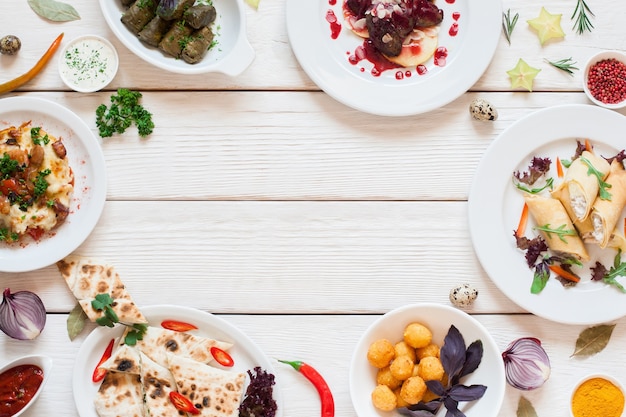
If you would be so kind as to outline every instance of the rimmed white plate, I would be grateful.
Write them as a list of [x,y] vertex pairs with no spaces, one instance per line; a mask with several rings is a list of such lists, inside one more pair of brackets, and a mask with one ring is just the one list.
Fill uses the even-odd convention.
[[[626,129],[626,117],[616,112],[594,106],[576,104],[557,106],[537,111],[517,121],[508,128],[490,145],[478,166],[469,195],[469,226],[475,251],[483,267],[490,278],[502,292],[521,307],[532,313],[553,321],[570,324],[594,324],[613,320],[626,315],[626,295],[615,288],[600,282],[591,282],[589,273],[582,274],[582,281],[573,287],[565,288],[555,279],[551,277],[542,293],[530,294],[533,272],[526,264],[523,252],[516,248],[513,231],[517,228],[524,202],[522,194],[512,183],[513,171],[526,171],[533,156],[550,157],[554,164],[555,158],[568,159],[575,154],[576,139],[583,141],[588,138],[599,155],[610,157],[626,147],[623,134]],[[608,249],[600,251],[588,245],[592,259],[586,267],[593,266],[594,260],[600,260],[607,268],[611,266],[616,251]],[[529,223],[526,234],[530,235],[533,223]],[[550,173],[553,178],[557,179],[556,173]]]
[[62,138],[67,151],[67,157],[75,178],[74,192],[70,206],[70,213],[65,222],[53,231],[51,235],[46,234],[37,242],[29,241],[25,244],[7,244],[0,241],[0,272],[22,272],[35,270],[51,265],[71,253],[84,242],[98,222],[104,207],[106,196],[107,181],[105,160],[98,140],[84,121],[70,110],[52,101],[31,97],[11,97],[0,100],[0,129],[13,125],[17,126],[26,121],[31,120],[33,126],[40,126],[54,136]]
[[[445,66],[436,66],[432,58],[424,64],[428,71],[423,75],[418,75],[413,66],[410,77],[404,76],[400,81],[396,77],[397,70],[386,70],[379,77],[371,74],[372,65],[362,60],[356,66],[349,62],[349,57],[363,41],[350,31],[343,19],[342,6],[344,0],[287,0],[286,11],[288,37],[295,55],[305,72],[319,87],[336,100],[355,109],[373,114],[387,116],[407,116],[426,112],[448,104],[463,94],[482,76],[492,59],[501,33],[502,6],[500,0],[483,0],[479,2],[467,0],[437,0],[436,5],[444,11],[444,18],[439,31],[439,45],[449,50]],[[325,17],[330,10],[341,24],[341,31],[336,39],[331,38],[331,27]],[[458,24],[458,32],[454,37],[449,34],[454,23]]]
[[[167,319],[183,321],[196,325],[199,330],[194,330],[193,334],[215,338],[235,344],[229,351],[235,363],[231,370],[245,373],[258,365],[269,373],[276,374],[270,361],[257,345],[246,335],[228,322],[212,314],[188,307],[169,305],[154,305],[141,308],[142,312],[152,326],[159,326],[162,321]],[[82,344],[77,355],[73,373],[73,395],[78,412],[81,417],[98,417],[94,405],[94,399],[99,387],[100,383],[93,383],[91,379],[92,373],[101,357],[106,346],[112,338],[119,338],[123,332],[122,325],[114,328],[99,327],[92,331]],[[282,396],[278,382],[275,378],[276,383],[273,387],[273,395],[277,405],[276,417],[282,417],[283,413]],[[249,382],[249,378],[246,373],[246,387]]]
[[246,18],[243,0],[211,0],[217,12],[216,19],[212,27],[217,44],[211,49],[201,61],[195,64],[190,64],[182,60],[166,55],[157,48],[145,44],[124,25],[120,19],[125,10],[120,1],[106,0],[99,0],[100,6],[106,22],[115,35],[130,51],[143,60],[159,68],[172,72],[182,74],[198,74],[212,72],[219,72],[232,76],[236,76],[245,70],[253,61],[255,53],[247,38],[246,31]]

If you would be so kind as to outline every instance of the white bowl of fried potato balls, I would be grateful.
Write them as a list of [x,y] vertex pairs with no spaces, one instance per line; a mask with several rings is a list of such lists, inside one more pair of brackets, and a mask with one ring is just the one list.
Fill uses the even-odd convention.
[[[449,406],[455,407],[468,417],[497,417],[504,397],[506,383],[504,365],[499,348],[485,327],[469,314],[450,306],[431,303],[404,306],[386,313],[375,321],[366,331],[356,345],[350,367],[350,392],[353,405],[359,417],[387,417],[418,414],[416,410],[425,410],[433,415],[445,416]],[[456,394],[462,387],[471,387],[463,392],[464,399],[457,401]],[[448,397],[454,401],[443,401]]]

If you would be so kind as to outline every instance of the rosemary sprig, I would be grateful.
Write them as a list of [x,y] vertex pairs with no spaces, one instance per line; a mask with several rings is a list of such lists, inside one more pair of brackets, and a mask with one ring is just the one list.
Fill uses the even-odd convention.
[[550,61],[546,59],[544,60],[548,63],[556,68],[566,72],[573,76],[574,72],[574,70],[578,70],[580,69],[575,66],[576,62],[571,57],[569,58],[563,59],[556,61]]
[[511,36],[519,17],[519,13],[515,13],[515,14],[511,19],[510,12],[511,12],[509,8],[506,13],[503,13],[502,21],[502,25],[505,37],[510,46],[511,42]]
[[575,9],[571,17],[572,20],[576,17],[574,28],[578,34],[582,34],[586,31],[591,32],[594,27],[590,20],[589,16],[595,16],[586,3],[585,0],[577,0],[577,4]]

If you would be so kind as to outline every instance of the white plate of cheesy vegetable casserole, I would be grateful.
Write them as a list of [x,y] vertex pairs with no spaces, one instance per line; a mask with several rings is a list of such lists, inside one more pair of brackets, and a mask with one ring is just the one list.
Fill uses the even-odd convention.
[[0,270],[6,272],[22,272],[38,269],[52,264],[75,250],[87,237],[95,226],[102,212],[106,196],[106,169],[103,155],[98,141],[84,121],[65,107],[47,100],[28,97],[13,97],[0,100],[0,188]]
[[476,253],[485,271],[503,293],[529,312],[554,321],[571,324],[595,324],[620,318],[626,314],[626,264],[624,206],[626,202],[626,174],[624,170],[626,117],[618,113],[593,106],[572,104],[552,107],[537,111],[515,122],[490,145],[478,167],[469,195],[469,217],[471,236]]

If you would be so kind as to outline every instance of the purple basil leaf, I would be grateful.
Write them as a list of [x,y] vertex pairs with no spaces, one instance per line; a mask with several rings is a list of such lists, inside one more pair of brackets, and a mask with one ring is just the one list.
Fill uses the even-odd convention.
[[430,412],[432,414],[436,414],[442,404],[442,399],[436,399],[425,403],[421,401],[416,404],[408,406],[408,410],[413,411],[419,411],[421,410]]
[[478,399],[482,397],[486,391],[487,387],[483,385],[475,385],[467,386],[459,384],[454,386],[448,390],[448,396],[453,399],[457,401],[473,401]]
[[430,381],[425,381],[425,383],[429,390],[439,397],[443,397],[446,393],[445,387],[443,385],[440,381],[436,380],[428,380]]
[[450,381],[454,380],[458,375],[462,368],[465,361],[466,353],[465,341],[458,329],[452,324],[444,340],[444,343],[440,351],[440,359],[444,369]]
[[479,339],[470,344],[466,351],[465,362],[461,371],[459,375],[459,379],[473,372],[477,369],[481,362],[483,354],[483,342]]
[[397,410],[400,414],[412,417],[433,417],[435,414],[427,410],[411,410],[407,408],[398,408]]
[[465,414],[458,409],[458,401],[455,400],[449,397],[448,397],[444,399],[444,404],[447,410],[445,417],[466,417]]

